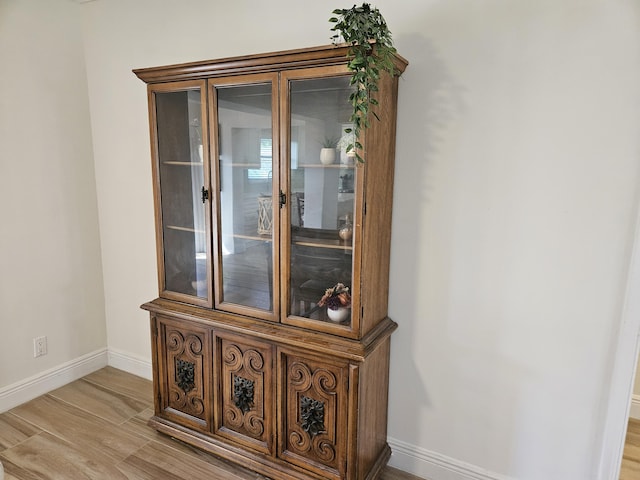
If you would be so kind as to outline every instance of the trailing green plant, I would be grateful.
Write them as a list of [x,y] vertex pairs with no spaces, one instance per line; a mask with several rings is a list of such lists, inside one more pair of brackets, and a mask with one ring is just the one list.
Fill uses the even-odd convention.
[[395,51],[391,35],[385,20],[378,9],[365,2],[361,6],[354,5],[351,9],[337,9],[332,12],[335,16],[328,20],[335,25],[330,30],[338,33],[331,37],[333,43],[338,44],[341,37],[349,46],[348,54],[350,58],[348,68],[352,73],[350,84],[356,88],[350,95],[349,100],[353,108],[352,114],[349,121],[354,127],[345,129],[345,133],[354,133],[354,144],[349,146],[347,150],[355,149],[358,162],[364,162],[363,156],[363,146],[360,142],[360,132],[370,126],[370,114],[380,120],[374,109],[379,103],[373,96],[378,90],[378,82],[383,71],[394,76],[397,72],[393,59]]
[[326,137],[322,140],[321,144],[323,148],[336,148],[340,139],[339,137]]

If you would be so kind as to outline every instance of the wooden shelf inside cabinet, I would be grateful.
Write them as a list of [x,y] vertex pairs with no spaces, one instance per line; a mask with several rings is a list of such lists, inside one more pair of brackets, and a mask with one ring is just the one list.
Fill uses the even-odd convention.
[[220,167],[244,168],[253,169],[260,169],[261,167],[262,166],[258,163],[222,163],[221,162]]
[[182,166],[201,167],[203,167],[203,162],[195,162],[175,161],[166,161],[161,163],[164,165],[178,166]]
[[249,240],[254,240],[258,241],[271,242],[273,241],[272,237],[268,235],[250,234],[243,234],[237,233],[239,234],[233,234],[232,236],[233,238],[237,238]]
[[303,238],[294,237],[292,243],[296,245],[314,247],[330,249],[345,250],[349,250],[349,251],[353,249],[352,245],[350,241],[336,240],[323,240]]
[[312,168],[335,169],[354,169],[355,165],[349,165],[334,163],[336,164],[329,164],[329,165],[313,163],[302,164],[298,163],[298,168]]
[[293,227],[292,230],[292,244],[297,245],[331,249],[348,250],[353,250],[351,240],[343,240],[338,237],[338,231],[329,229],[313,229],[309,228]]
[[205,234],[204,230],[195,229],[191,227],[184,227],[173,225],[167,225],[166,228],[172,230],[201,234]]

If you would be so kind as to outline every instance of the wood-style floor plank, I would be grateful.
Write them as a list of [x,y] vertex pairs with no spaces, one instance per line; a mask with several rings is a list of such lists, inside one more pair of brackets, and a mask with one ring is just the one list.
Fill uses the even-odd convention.
[[60,438],[84,447],[91,447],[116,461],[120,461],[143,446],[148,440],[122,431],[119,425],[107,421],[46,394],[13,409],[9,412],[55,435]]
[[236,480],[259,479],[264,478],[255,473],[235,467],[231,470],[230,465],[225,465],[221,468],[191,456],[186,462],[182,452],[157,442],[149,442],[148,444],[119,464],[118,468],[130,479],[143,480],[164,479],[181,480],[190,480],[200,478],[214,478],[218,480]]
[[7,412],[7,413],[0,414],[0,451],[14,446],[22,442],[41,431],[40,429],[12,414]]
[[621,467],[620,480],[636,480],[640,479],[640,420],[634,419],[630,419],[629,422],[626,437],[625,445]]
[[[106,367],[84,378],[24,404],[0,415],[0,460],[5,468],[5,480],[189,480],[197,478],[207,478],[219,480],[269,480],[261,475],[156,432],[146,423],[153,414],[152,383],[146,380],[110,367]],[[417,477],[386,467],[379,480],[421,480]]]
[[147,438],[149,440],[157,441],[161,443],[167,439],[171,442],[173,441],[171,438],[158,432],[154,429],[150,428],[147,424],[149,420],[153,415],[153,408],[147,408],[129,419],[125,422],[121,424],[121,428],[125,431],[135,435]]
[[19,464],[15,464],[4,457],[5,451],[0,454],[0,461],[3,465],[5,473],[5,480],[43,480],[36,472],[32,472],[25,468],[21,466],[22,460]]
[[126,476],[117,469],[113,462],[89,448],[85,448],[65,441],[46,432],[43,432],[30,438],[24,442],[0,454],[3,463],[10,462],[15,465],[20,465],[22,471],[26,470],[37,479],[93,480],[127,480]]
[[[223,469],[229,469],[230,463],[214,455],[209,454],[192,446],[160,433],[146,425],[153,414],[153,410],[149,409],[142,412],[123,424],[122,428],[127,431],[137,435],[144,436],[156,443],[160,444],[178,451],[183,461],[187,461],[188,458],[194,458],[207,463],[215,467]],[[261,475],[254,478],[264,478]]]
[[387,465],[378,478],[380,480],[425,480],[416,476],[388,466]]
[[146,402],[148,407],[153,407],[153,386],[151,381],[145,379],[111,367],[106,367],[84,377],[83,380],[97,384],[119,393],[126,395],[142,402]]
[[49,393],[49,395],[95,415],[112,423],[121,424],[149,407],[148,401],[144,402],[107,388],[101,385],[82,380],[79,380]]

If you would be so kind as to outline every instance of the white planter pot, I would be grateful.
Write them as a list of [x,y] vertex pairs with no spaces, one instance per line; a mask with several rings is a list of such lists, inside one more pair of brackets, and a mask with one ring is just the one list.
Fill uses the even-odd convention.
[[327,314],[330,320],[336,323],[342,322],[348,318],[350,312],[350,308],[346,307],[342,307],[337,309],[333,309],[327,308]]
[[333,148],[322,148],[320,154],[320,160],[323,165],[330,165],[334,163],[335,163],[336,155],[336,150]]

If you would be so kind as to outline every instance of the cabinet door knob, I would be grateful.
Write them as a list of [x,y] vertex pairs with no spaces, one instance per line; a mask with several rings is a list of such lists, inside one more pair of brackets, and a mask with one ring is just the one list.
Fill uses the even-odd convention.
[[205,201],[209,198],[209,193],[208,189],[205,189],[204,185],[201,190],[201,196],[202,202],[204,205]]
[[279,203],[281,209],[286,203],[286,195],[285,193],[281,191],[279,195]]

